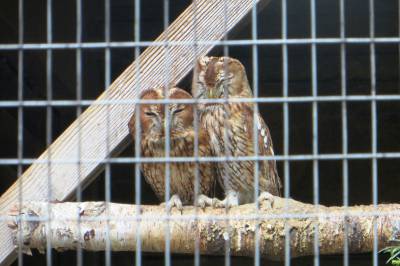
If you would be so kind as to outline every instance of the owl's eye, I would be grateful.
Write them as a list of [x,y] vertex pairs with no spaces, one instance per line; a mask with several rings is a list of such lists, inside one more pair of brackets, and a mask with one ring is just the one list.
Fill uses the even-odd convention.
[[184,108],[180,108],[180,109],[173,110],[175,111],[172,113],[176,114],[181,112],[185,109]]
[[220,80],[220,81],[224,81],[229,80],[233,78],[233,74],[231,73],[227,74],[225,73],[221,75]]
[[157,116],[156,113],[152,112],[146,112],[144,113],[148,116]]

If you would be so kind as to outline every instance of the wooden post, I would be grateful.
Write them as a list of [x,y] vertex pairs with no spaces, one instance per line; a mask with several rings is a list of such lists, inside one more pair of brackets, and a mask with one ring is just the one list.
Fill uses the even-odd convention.
[[[115,103],[107,105],[98,103],[105,100],[113,101],[135,99],[142,90],[152,86],[164,85],[168,75],[171,83],[177,83],[191,71],[195,58],[201,55],[205,55],[214,45],[197,45],[195,50],[193,45],[171,45],[167,49],[163,46],[152,46],[147,48],[136,61],[131,64],[90,107],[71,124],[49,147],[0,198],[0,211],[1,217],[5,218],[8,210],[11,206],[17,204],[21,197],[23,202],[35,200],[65,200],[83,183],[87,183],[103,169],[102,160],[109,157],[110,153],[116,154],[126,146],[128,133],[127,124],[133,110],[133,105]],[[227,1],[219,0],[197,0],[195,4],[191,4],[156,40],[156,42],[169,41],[183,41],[192,42],[196,39],[203,41],[219,40],[241,20],[251,9],[253,5],[253,0],[231,0]],[[11,232],[3,219],[0,223],[0,264],[4,265],[12,262],[17,257],[12,241]],[[167,61],[172,63],[168,73],[166,70]],[[268,0],[256,0],[256,2],[268,2]],[[43,162],[51,158],[51,164]],[[77,164],[78,159],[83,161]],[[109,145],[107,149],[107,137]],[[70,161],[69,163],[60,161]]]

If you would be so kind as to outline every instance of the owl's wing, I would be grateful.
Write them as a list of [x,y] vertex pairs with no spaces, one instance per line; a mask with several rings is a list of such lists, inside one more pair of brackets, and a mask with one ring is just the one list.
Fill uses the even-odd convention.
[[[256,126],[258,135],[258,155],[263,156],[274,156],[273,144],[269,128],[261,116],[260,113],[256,113],[254,120],[253,117],[253,110],[250,106],[246,106],[246,112],[251,116],[250,120],[256,122]],[[269,189],[272,194],[276,194],[279,196],[281,196],[282,183],[277,170],[276,161],[273,159],[265,161],[262,161],[261,167],[264,168],[259,170],[264,174],[263,178],[270,179],[268,180],[271,185]],[[250,131],[250,138],[248,139],[253,139],[253,126],[247,130]],[[252,126],[254,123],[248,123]]]
[[[274,156],[273,144],[269,128],[268,127],[263,119],[259,113],[257,114],[258,122],[257,126],[259,133],[259,140],[260,154],[264,155],[273,156]],[[278,174],[277,170],[276,161],[274,159],[264,162],[268,164],[269,178],[270,176],[271,181],[277,189],[278,195],[279,196],[281,195],[282,185],[281,180]]]
[[[212,197],[216,197],[216,191],[217,181],[218,171],[217,173],[218,168],[216,162],[201,162],[199,165],[201,183],[203,191],[208,191],[208,195]],[[209,157],[213,156],[212,149],[210,143],[210,138],[205,129],[200,126],[198,136],[198,157]],[[194,133],[193,138],[194,140]]]

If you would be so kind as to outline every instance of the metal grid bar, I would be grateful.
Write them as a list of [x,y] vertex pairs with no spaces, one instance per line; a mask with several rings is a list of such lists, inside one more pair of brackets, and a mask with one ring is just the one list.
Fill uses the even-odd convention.
[[[342,153],[347,156],[348,153],[348,135],[347,112],[347,102],[342,101],[341,105],[342,127]],[[346,63],[346,48],[345,43],[342,43],[340,47],[341,77],[341,94],[344,98],[347,96],[347,86]],[[349,191],[348,186],[349,182],[348,177],[348,160],[344,158],[342,162],[343,188],[343,206],[348,207],[349,201]],[[345,236],[344,238],[343,259],[343,266],[349,266],[349,244],[348,237],[349,225],[345,222],[344,232]],[[345,37],[345,11],[344,0],[339,0],[340,18],[340,36],[343,40]],[[347,221],[347,215],[343,220]]]
[[[165,54],[167,59],[165,63],[163,73],[164,71],[165,80],[164,91],[165,99],[169,100],[168,87],[170,85],[171,69],[171,63],[169,59],[169,53],[170,45],[168,41],[164,43]],[[171,127],[170,122],[170,115],[169,104],[164,105],[164,112],[166,124],[165,127],[165,157],[168,158],[170,157],[171,148],[170,137],[170,131]],[[165,236],[164,266],[171,266],[171,240],[169,218],[165,224]],[[168,201],[170,200],[171,196],[170,186],[171,182],[171,172],[170,163],[166,161],[165,166],[165,202],[168,204],[165,204],[167,215],[168,216],[170,215],[170,211]],[[169,12],[170,5],[169,0],[163,0],[163,25],[167,40],[169,40],[169,34],[168,30],[170,13]]]
[[[256,99],[259,95],[259,78],[258,80],[259,72],[258,66],[259,64],[258,58],[259,56],[258,49],[257,45],[252,45],[252,68],[253,72],[252,79],[252,83],[254,96]],[[258,128],[257,130],[258,119],[257,115],[259,112],[258,104],[255,104],[253,111],[253,147],[255,156],[259,156],[258,137]],[[254,198],[256,206],[256,214],[260,213],[259,212],[259,205],[258,196],[260,192],[259,183],[259,163],[254,163],[254,172],[253,176],[254,182]],[[260,226],[259,221],[256,223],[255,234],[254,263],[254,266],[260,266]],[[256,1],[253,0],[253,6],[251,14],[252,23],[251,24],[251,38],[253,41],[258,38],[257,13]]]
[[[376,101],[372,100],[371,103],[371,149],[373,155],[377,153],[377,118]],[[375,49],[375,45],[372,41],[369,46],[370,50],[370,57],[371,95],[376,95],[376,66]],[[377,208],[378,200],[378,167],[376,158],[372,158],[372,190],[373,204],[375,208]],[[375,24],[374,0],[369,0],[369,36],[373,40],[375,35],[375,31],[374,22]],[[378,265],[378,254],[379,250],[378,245],[378,232],[376,220],[374,220],[373,227],[374,236],[373,241],[373,265],[376,266]]]
[[[200,118],[199,117],[199,113],[197,107],[197,103],[193,106],[194,114],[193,112],[194,143],[194,151],[193,156],[198,159],[199,156],[199,122]],[[198,220],[198,208],[197,204],[198,200],[198,196],[200,192],[200,166],[197,161],[195,164],[195,178],[194,191],[195,213],[195,222],[199,221]],[[197,59],[198,51],[197,42],[198,38],[197,33],[198,28],[197,21],[197,0],[193,0],[193,49],[195,57]],[[200,266],[200,238],[198,233],[195,240],[194,265],[196,266]],[[194,60],[193,65],[197,62]]]
[[[224,235],[224,256],[225,266],[231,266],[229,235],[231,229],[230,226],[230,221],[229,217],[224,220],[226,224],[228,233]],[[228,137],[227,125],[226,121],[228,118],[228,114],[227,107],[228,106],[224,105],[224,125],[223,130],[224,148],[225,158],[230,155],[229,149],[230,141]],[[225,33],[223,40],[226,42],[222,45],[223,53],[224,58],[229,56],[229,46],[225,44],[228,41],[228,37]],[[226,1],[224,0],[224,8],[223,12],[224,18],[224,32],[226,32],[227,26],[227,8]],[[230,188],[227,181],[226,176],[222,176],[223,182],[223,187]],[[228,165],[225,160],[223,165],[224,169],[224,173],[228,172]],[[224,93],[224,100],[227,100],[227,93]],[[228,68],[227,67],[224,61],[224,69]],[[225,196],[230,192],[224,192]],[[200,39],[197,44],[200,45]]]
[[[22,173],[23,166],[22,162],[23,156],[23,144],[24,146],[23,131],[24,111],[22,106],[18,106],[18,142],[17,151],[18,163],[17,174],[19,177]],[[24,98],[23,90],[24,90],[23,78],[24,74],[24,53],[23,49],[19,49],[18,52],[18,101],[22,102]],[[18,0],[18,40],[20,45],[22,45],[24,41],[24,0]],[[23,197],[22,188],[23,184],[21,178],[18,184],[19,194],[18,192],[19,207],[22,207]],[[23,261],[22,248],[20,245],[18,248],[18,266],[23,266]],[[20,232],[18,237],[22,237],[22,232]]]
[[[52,197],[52,177],[51,170],[52,166],[51,151],[50,146],[52,142],[52,117],[53,119],[52,112],[53,111],[51,106],[46,106],[46,144],[49,148],[47,169],[48,185],[48,198],[51,199]],[[46,81],[47,99],[48,101],[53,99],[53,85],[52,78],[53,58],[53,54],[51,49],[46,49]],[[48,44],[52,43],[53,36],[53,32],[52,4],[52,0],[47,0],[46,17],[46,22],[47,42]],[[52,266],[52,250],[50,241],[50,225],[52,221],[50,216],[48,222],[47,232],[46,255],[46,264]],[[47,205],[48,214],[50,214],[51,210],[50,204]]]
[[[135,164],[135,199],[136,209],[135,213],[140,214],[141,208],[141,177],[140,168],[141,164],[139,163]],[[140,30],[141,22],[140,18],[141,2],[140,0],[134,0],[134,31],[133,33],[135,42],[140,42]],[[138,236],[136,239],[136,246],[135,259],[136,265],[142,265],[142,250],[141,246],[140,223],[141,219],[140,215],[139,215],[135,215],[135,218],[138,223],[136,230],[136,235]],[[140,109],[141,108],[140,104],[136,104],[135,107],[136,112],[135,113],[135,139],[141,139],[141,132]],[[137,70],[135,74],[136,76],[136,80],[138,81],[136,89],[139,90],[140,88],[140,72],[141,72],[139,59],[140,51],[139,46],[135,46],[134,51],[135,62],[137,62],[135,68]],[[135,141],[134,149],[135,151],[135,159],[140,159],[140,145],[139,141]]]
[[[227,120],[229,119],[229,115],[228,106],[224,103],[224,133],[223,131],[225,158],[232,156],[229,147],[231,145],[230,140],[228,136],[228,130]],[[225,245],[225,266],[231,266],[232,263],[231,258],[231,251],[230,238],[231,232],[230,219],[229,217],[225,220],[227,225],[227,231],[224,235]],[[226,0],[224,0],[224,30],[225,34],[223,40],[228,42],[228,27],[227,23],[228,19],[227,20],[228,12],[227,8]],[[229,45],[222,45],[224,57],[229,57]],[[226,176],[223,176],[224,182],[224,187],[231,189]],[[225,160],[224,166],[224,170],[226,174],[230,171],[228,171],[229,166]],[[224,88],[224,100],[228,100],[227,88]],[[230,191],[224,193],[226,197],[232,191]],[[224,61],[224,67],[226,72],[227,66]]]
[[123,105],[146,104],[164,104],[179,103],[186,104],[209,103],[296,103],[319,102],[359,102],[382,101],[400,101],[400,95],[395,95],[391,94],[389,95],[353,95],[313,96],[299,96],[277,97],[260,97],[256,99],[250,98],[213,99],[177,99],[171,100],[167,99],[153,100],[143,100],[135,99],[114,101],[116,100],[100,100],[96,101],[92,100],[83,100],[79,101],[71,100],[52,100],[46,101],[40,100],[4,101],[0,101],[0,108],[32,107],[74,107],[78,105],[82,106],[99,105]]
[[[105,169],[105,197],[106,207],[105,211],[107,219],[106,228],[107,228],[106,233],[107,234],[106,241],[105,262],[106,266],[112,266],[111,257],[111,252],[110,229],[109,208],[109,204],[111,201],[111,189],[112,185],[111,180],[111,164],[106,162]],[[104,38],[106,43],[110,43],[111,37],[110,27],[111,21],[110,0],[104,0],[104,12],[105,16],[104,33]],[[104,51],[105,63],[105,78],[104,80],[105,90],[106,95],[109,92],[105,89],[108,88],[111,83],[111,50],[108,46]],[[110,155],[110,137],[109,139],[110,131],[110,124],[109,105],[107,108],[106,125],[106,153]]]
[[[307,214],[291,213],[282,214],[238,215],[233,216],[231,215],[220,214],[217,216],[204,216],[200,217],[195,215],[188,215],[184,214],[173,218],[177,221],[191,221],[196,218],[202,221],[223,221],[229,219],[232,221],[249,220],[257,220],[280,219],[304,219],[315,218],[326,219],[343,218],[343,214],[331,213],[312,212]],[[397,211],[366,211],[352,212],[348,217],[356,217],[369,218],[377,216],[396,216],[400,215],[400,211],[396,210]],[[171,215],[157,215],[151,216],[147,215],[141,217],[141,221],[167,221],[171,219]],[[100,222],[105,220],[104,216],[100,216],[96,217],[83,217],[80,222]],[[110,219],[121,221],[136,221],[136,217],[129,217],[109,216]],[[45,222],[48,218],[44,215],[39,217],[30,217],[29,221]],[[0,215],[0,221],[10,221],[9,217],[4,215]],[[54,218],[53,221],[58,221],[61,219]]]
[[[82,112],[82,106],[76,106],[76,114],[78,121],[79,128],[78,132],[79,140],[77,149],[79,161],[77,164],[77,168],[79,184],[76,190],[76,197],[77,201],[82,201],[82,188],[80,180],[82,179],[81,167],[82,153],[82,142],[80,141],[82,133],[81,130],[81,124],[82,122],[80,116]],[[76,97],[78,102],[82,102],[82,91],[83,87],[82,80],[82,49],[77,47],[75,56],[76,66],[76,74],[75,72],[76,80]],[[82,43],[82,0],[76,0],[76,40],[77,44]],[[78,245],[76,252],[77,265],[82,266],[83,264],[83,253],[82,248]],[[79,235],[81,232],[81,222],[80,217],[78,209],[76,213],[78,220],[78,229]]]
[[[227,123],[227,119],[229,118],[227,105],[224,105],[224,125],[223,134],[224,144],[225,158],[232,155],[229,148],[230,144],[230,140],[228,136]],[[224,237],[225,243],[225,266],[231,266],[230,245],[230,234],[231,230],[230,223],[230,218],[228,217],[225,221],[227,225],[227,233]],[[227,7],[226,0],[224,0],[224,32],[227,32]],[[223,51],[223,55],[228,58],[229,55],[229,45],[222,45]],[[224,187],[229,188],[227,177],[223,176]],[[224,172],[228,174],[228,165],[226,161],[224,163]],[[224,100],[228,100],[228,96],[224,88]],[[229,35],[225,34],[223,39],[226,43],[228,40],[228,36]],[[227,67],[224,61],[224,65],[225,71]],[[225,196],[231,192],[225,192]]]
[[[260,46],[265,45],[308,45],[313,44],[328,45],[345,43],[348,44],[364,44],[369,45],[370,43],[385,44],[393,43],[394,44],[400,43],[400,37],[378,37],[374,38],[366,37],[351,37],[347,38],[297,38],[279,39],[237,40],[221,40],[211,41],[197,40],[197,46],[213,45],[218,46],[247,46],[256,45]],[[13,44],[0,44],[0,50],[16,50],[21,49],[26,50],[71,49],[75,49],[79,48],[86,49],[122,48],[134,48],[136,47],[145,48],[153,46],[164,46],[165,42],[149,41],[127,41],[125,42],[82,42],[81,44],[73,43],[35,43]],[[193,41],[170,41],[169,46],[193,46]]]
[[[287,100],[289,96],[289,84],[288,61],[288,45],[283,43],[282,48],[282,65],[283,97],[285,101],[283,104],[283,137],[284,141],[283,146],[283,153],[285,157],[289,155],[289,114],[289,105]],[[287,0],[282,0],[281,5],[281,34],[282,40],[287,40]],[[290,195],[290,167],[289,160],[284,160],[284,197],[289,199]],[[285,228],[285,266],[290,266],[291,262],[290,255],[291,257],[290,246],[290,226],[288,225],[286,219]],[[285,210],[288,210],[289,208],[288,204],[285,205]]]
[[[311,70],[312,96],[316,97],[318,94],[318,86],[317,79],[318,81],[317,64],[317,49],[316,44],[314,41],[311,45]],[[312,101],[312,145],[313,155],[316,156],[318,155],[318,102]],[[319,165],[318,160],[314,159],[313,162],[313,202],[317,207],[319,204]],[[311,30],[311,38],[314,39],[316,38],[316,29],[317,25],[316,16],[316,7],[315,0],[310,0],[310,8]],[[319,248],[319,231],[318,224],[314,224],[314,265],[319,266],[320,261]]]
[[[400,158],[400,152],[378,152],[374,154],[368,153],[329,154],[320,154],[316,155],[310,154],[300,154],[285,156],[286,155],[263,156],[240,156],[234,157],[230,156],[221,158],[222,157],[172,157],[168,158],[162,157],[140,157],[140,159],[127,157],[101,159],[97,158],[85,158],[80,160],[74,159],[55,159],[51,160],[52,164],[66,164],[87,163],[91,163],[98,162],[102,164],[109,163],[115,164],[148,163],[162,163],[193,162],[218,162],[233,161],[231,162],[240,161],[258,161],[271,160],[282,161],[286,160],[291,161],[326,160],[345,160],[343,159],[351,160],[380,159],[396,159]],[[0,159],[0,165],[18,165],[19,162],[25,165],[31,164],[34,162],[40,164],[40,163],[47,164],[49,160],[45,159],[23,158],[22,160],[18,160],[18,158],[12,158],[10,159]]]

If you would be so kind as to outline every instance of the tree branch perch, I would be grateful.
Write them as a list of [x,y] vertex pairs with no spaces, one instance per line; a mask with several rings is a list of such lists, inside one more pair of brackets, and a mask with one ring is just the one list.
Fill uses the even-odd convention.
[[[96,251],[105,250],[109,235],[111,250],[116,251],[135,251],[137,237],[141,237],[141,249],[145,252],[164,252],[166,227],[169,224],[172,253],[194,253],[196,237],[200,242],[200,254],[224,255],[225,241],[230,241],[231,255],[244,256],[254,256],[256,224],[259,224],[260,250],[262,256],[275,260],[284,260],[285,232],[290,236],[291,257],[313,255],[315,231],[319,237],[320,254],[342,254],[346,230],[348,236],[349,250],[352,254],[373,251],[374,225],[376,223],[379,248],[387,247],[394,241],[400,239],[400,204],[384,204],[376,206],[330,207],[302,203],[298,201],[271,196],[271,200],[261,203],[258,215],[254,204],[243,205],[228,210],[207,208],[203,210],[188,206],[181,213],[173,209],[170,216],[166,214],[165,209],[159,206],[141,206],[140,216],[136,215],[137,206],[122,204],[98,202],[72,203],[59,203],[35,202],[25,203],[21,210],[13,209],[10,214],[14,220],[8,226],[13,229],[14,244],[22,244],[24,249],[28,254],[33,247],[43,252],[46,248],[46,242],[50,241],[52,247],[58,250],[76,249],[78,245],[87,250]],[[50,223],[46,222],[46,217],[52,218]]]

